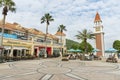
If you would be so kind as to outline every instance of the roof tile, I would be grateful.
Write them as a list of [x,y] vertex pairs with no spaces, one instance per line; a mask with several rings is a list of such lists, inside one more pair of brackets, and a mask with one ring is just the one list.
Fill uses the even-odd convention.
[[94,22],[102,22],[102,21],[98,12],[97,12],[95,17]]
[[58,32],[54,35],[61,36],[62,35],[63,36],[67,36],[65,34],[60,32],[61,31],[56,31]]

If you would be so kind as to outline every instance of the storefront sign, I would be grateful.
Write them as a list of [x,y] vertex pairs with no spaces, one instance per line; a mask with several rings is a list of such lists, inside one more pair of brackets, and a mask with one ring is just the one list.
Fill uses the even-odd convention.
[[[3,36],[6,38],[10,38],[17,39],[17,35],[13,34],[9,34],[5,33],[4,34]],[[0,34],[1,36],[1,32]]]

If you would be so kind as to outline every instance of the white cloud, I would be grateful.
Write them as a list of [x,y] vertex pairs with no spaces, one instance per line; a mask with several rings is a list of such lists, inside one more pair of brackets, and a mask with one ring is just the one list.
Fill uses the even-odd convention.
[[[17,12],[15,13],[13,13],[9,12],[7,16],[7,21],[10,22],[16,22],[26,27],[31,28],[31,27],[36,28],[44,32],[46,27],[45,24],[40,24],[40,20],[43,15],[48,12],[52,15],[55,20],[50,24],[49,28],[49,32],[53,34],[57,31],[57,29],[60,24],[64,24],[66,26],[67,30],[65,33],[67,34],[67,38],[73,39],[74,40],[78,40],[75,38],[75,34],[76,36],[78,30],[80,31],[86,28],[92,31],[94,31],[94,27],[93,29],[94,23],[94,18],[97,11],[100,13],[101,18],[103,22],[104,29],[105,35],[105,44],[106,48],[112,47],[112,44],[114,40],[120,39],[119,35],[117,34],[120,34],[119,24],[120,20],[120,9],[119,11],[120,5],[120,0],[114,1],[116,0],[28,0],[30,1],[22,0],[14,0],[16,4],[17,8]],[[2,20],[2,15],[0,15],[0,16]]]

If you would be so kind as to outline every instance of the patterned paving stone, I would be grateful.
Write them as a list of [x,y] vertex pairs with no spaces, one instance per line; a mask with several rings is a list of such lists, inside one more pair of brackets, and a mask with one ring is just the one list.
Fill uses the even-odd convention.
[[101,61],[83,61],[77,60],[61,61],[61,59],[59,58],[50,58],[52,59],[48,59],[32,60],[20,61],[14,62],[10,62],[2,64],[0,64],[0,80],[120,80],[120,64],[118,63],[108,63]]

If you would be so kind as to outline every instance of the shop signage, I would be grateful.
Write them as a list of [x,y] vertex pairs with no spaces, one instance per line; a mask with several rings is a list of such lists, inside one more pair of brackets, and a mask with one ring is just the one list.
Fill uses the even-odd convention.
[[[4,37],[6,38],[10,38],[17,39],[17,35],[13,34],[10,34],[4,33]],[[0,34],[1,36],[1,32]]]

